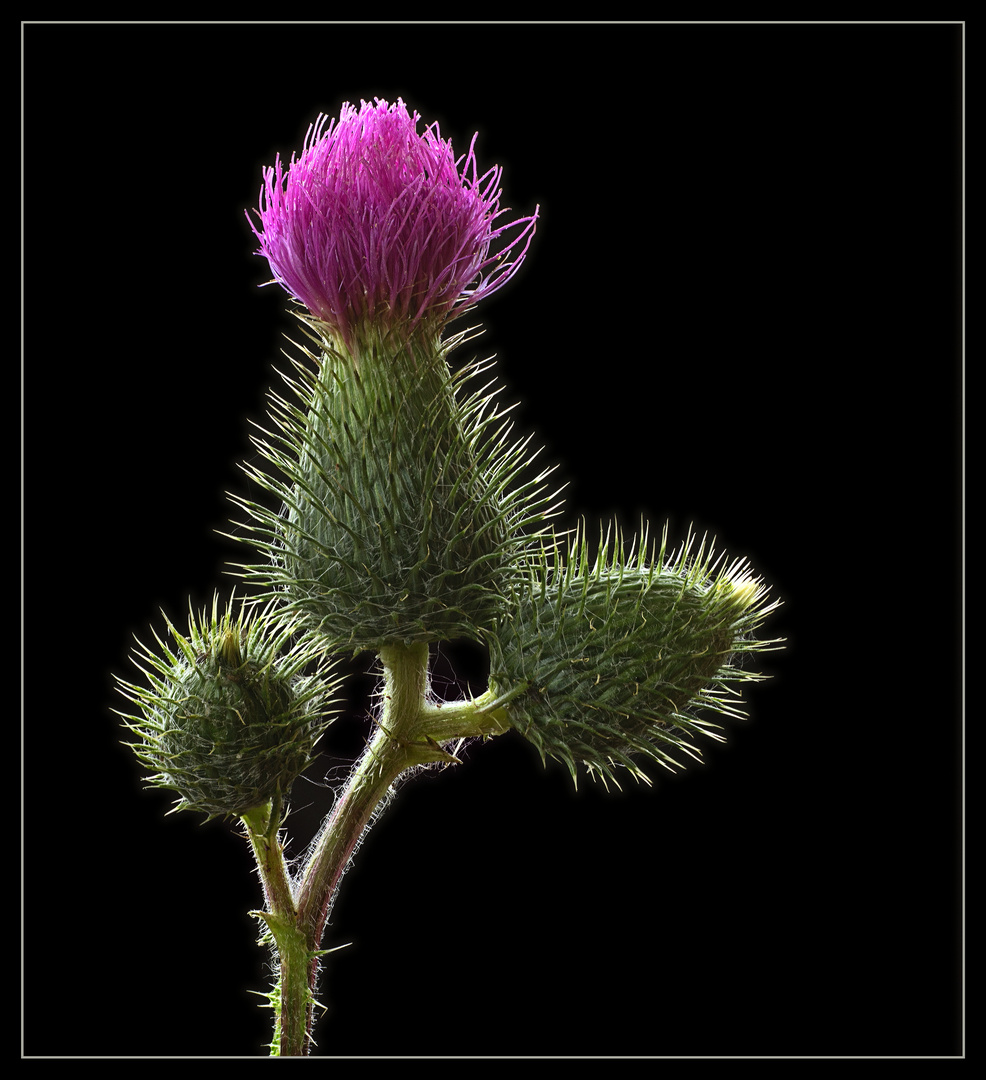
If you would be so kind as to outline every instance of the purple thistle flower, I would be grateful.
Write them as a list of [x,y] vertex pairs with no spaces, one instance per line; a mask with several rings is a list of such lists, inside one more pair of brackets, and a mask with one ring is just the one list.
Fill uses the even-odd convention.
[[[359,111],[346,102],[336,123],[322,114],[309,129],[302,153],[285,169],[278,155],[274,167],[265,169],[258,213],[263,232],[251,226],[277,281],[349,349],[356,339],[394,333],[403,341],[416,331],[437,335],[444,325],[508,282],[522,263],[535,229],[537,213],[500,226],[500,166],[478,176],[474,136],[468,153],[456,160],[450,141],[442,141],[437,123],[417,134],[418,113],[410,115],[400,98],[393,106],[378,98],[375,106],[362,101]],[[494,254],[493,243],[518,226],[521,230]]]

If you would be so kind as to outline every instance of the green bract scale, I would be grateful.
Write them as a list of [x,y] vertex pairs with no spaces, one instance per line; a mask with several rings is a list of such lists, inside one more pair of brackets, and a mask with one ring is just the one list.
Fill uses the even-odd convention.
[[442,343],[417,338],[368,344],[369,334],[355,353],[340,351],[316,321],[308,319],[320,354],[301,348],[315,369],[300,359],[288,381],[294,400],[273,397],[272,415],[279,431],[254,443],[279,475],[248,467],[248,474],[281,501],[280,513],[240,499],[252,518],[251,539],[271,559],[267,564],[243,567],[247,575],[267,588],[332,649],[377,649],[390,642],[409,644],[462,637],[481,639],[499,617],[505,592],[533,523],[544,526],[543,474],[526,483],[514,482],[528,462],[525,443],[506,443],[509,427],[485,390],[467,394],[462,384],[483,368],[479,364],[452,375],[446,357],[463,335]]
[[148,687],[120,681],[122,692],[140,708],[139,716],[120,715],[139,740],[130,744],[143,764],[154,773],[151,784],[178,792],[177,809],[192,809],[214,816],[239,815],[287,794],[292,783],[311,760],[315,745],[332,718],[326,715],[333,683],[323,675],[304,675],[301,670],[316,658],[307,645],[297,645],[280,656],[295,627],[266,608],[250,619],[245,605],[234,620],[231,606],[220,616],[215,601],[210,615],[190,613],[188,637],[167,622],[178,649],[173,650],[156,635],[159,652],[141,644],[136,662],[149,678]]
[[624,767],[640,779],[648,779],[633,759],[641,756],[672,769],[681,764],[672,754],[677,750],[697,759],[699,752],[690,740],[696,733],[720,737],[702,712],[739,715],[729,684],[762,678],[737,665],[741,654],[767,649],[775,643],[753,641],[752,634],[775,604],[765,604],[766,589],[752,577],[744,562],[720,568],[702,544],[693,554],[691,540],[677,554],[666,559],[664,550],[624,554],[622,542],[603,540],[596,559],[591,562],[582,530],[567,551],[547,550],[532,566],[523,588],[516,595],[511,617],[502,622],[492,654],[491,683],[512,726],[528,738],[542,754],[565,763],[575,778],[579,762],[600,779],[617,782],[616,766]]

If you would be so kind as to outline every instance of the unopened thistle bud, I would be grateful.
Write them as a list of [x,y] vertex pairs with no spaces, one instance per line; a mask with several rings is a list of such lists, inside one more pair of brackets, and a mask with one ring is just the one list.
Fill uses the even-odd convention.
[[187,638],[168,622],[176,650],[157,638],[158,652],[142,644],[135,661],[148,677],[149,685],[142,686],[119,680],[121,691],[140,708],[138,716],[120,713],[128,729],[139,737],[131,745],[140,761],[152,772],[151,785],[173,790],[179,795],[175,809],[192,809],[213,816],[240,815],[278,796],[286,796],[294,780],[310,762],[315,745],[331,718],[325,714],[332,685],[324,671],[306,675],[300,672],[314,657],[303,645],[279,656],[293,629],[275,618],[269,608],[250,619],[244,606],[234,620],[231,605],[220,615],[215,601],[210,616],[190,614]]
[[646,781],[637,759],[649,759],[671,769],[681,765],[674,752],[700,757],[690,738],[700,733],[721,739],[705,714],[741,715],[730,695],[729,684],[761,678],[739,666],[741,654],[765,650],[775,643],[754,641],[752,634],[776,604],[765,604],[766,590],[741,562],[725,567],[702,547],[693,554],[690,541],[678,554],[666,559],[664,550],[624,555],[621,542],[603,542],[594,563],[590,561],[583,532],[567,552],[549,552],[533,567],[510,617],[499,629],[492,659],[491,685],[506,702],[504,710],[512,726],[528,738],[542,754],[563,762],[575,778],[580,764],[599,779],[617,782],[618,766]]

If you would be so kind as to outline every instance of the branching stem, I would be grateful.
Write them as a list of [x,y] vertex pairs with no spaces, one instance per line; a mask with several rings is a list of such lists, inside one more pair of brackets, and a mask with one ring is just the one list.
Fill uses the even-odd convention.
[[506,731],[491,693],[472,701],[436,706],[428,703],[428,645],[419,643],[408,646],[396,643],[379,649],[384,678],[382,709],[373,735],[322,829],[295,890],[291,887],[269,808],[265,817],[260,811],[244,816],[271,911],[263,916],[275,940],[280,956],[280,994],[279,1027],[272,1046],[281,1056],[303,1056],[310,1050],[320,944],[326,923],[342,877],[364,833],[395,781],[407,770],[426,763],[456,760],[440,746],[444,741]]

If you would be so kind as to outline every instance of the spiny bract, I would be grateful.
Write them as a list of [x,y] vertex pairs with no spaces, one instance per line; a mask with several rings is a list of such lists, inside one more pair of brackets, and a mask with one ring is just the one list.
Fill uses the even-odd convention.
[[320,356],[303,348],[316,370],[297,360],[294,378],[286,377],[294,402],[272,395],[275,431],[253,441],[273,470],[247,465],[247,474],[282,503],[279,513],[253,500],[237,499],[254,520],[239,533],[269,556],[269,563],[243,566],[246,576],[295,613],[331,649],[376,649],[389,642],[415,642],[484,637],[495,623],[521,552],[552,511],[546,504],[544,473],[525,481],[518,476],[529,463],[525,441],[507,442],[510,427],[485,391],[465,393],[462,383],[477,372],[475,365],[452,375],[445,356],[462,339],[462,334],[436,348],[363,349],[358,361],[333,351],[330,341],[319,336]]

